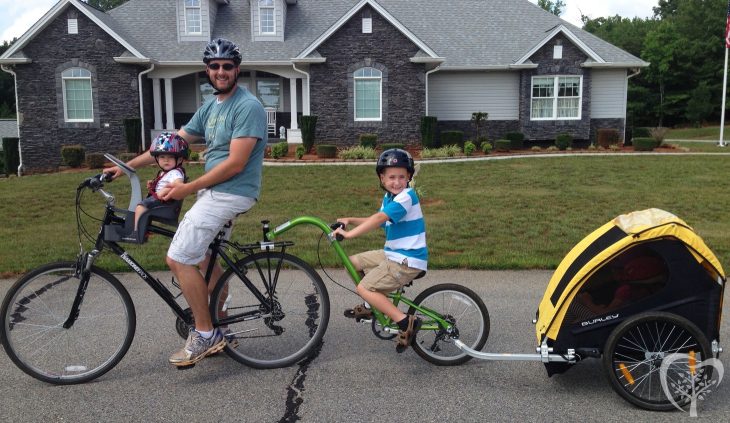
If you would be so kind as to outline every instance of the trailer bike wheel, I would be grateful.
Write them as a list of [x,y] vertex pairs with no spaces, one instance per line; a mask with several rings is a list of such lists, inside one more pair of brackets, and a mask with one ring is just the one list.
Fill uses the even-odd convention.
[[[254,368],[276,368],[289,366],[317,351],[329,321],[330,305],[327,290],[318,273],[302,260],[289,254],[277,252],[261,252],[246,257],[236,263],[236,268],[243,274],[241,279],[229,268],[219,281],[212,294],[210,307],[213,323],[223,331],[228,341],[226,352],[235,360]],[[264,304],[253,295],[246,283],[252,284],[265,298]]]
[[439,284],[431,287],[422,292],[415,298],[414,303],[419,306],[437,312],[456,328],[451,334],[443,328],[439,328],[436,322],[418,311],[413,306],[409,309],[408,314],[414,314],[422,320],[422,329],[418,331],[412,346],[417,354],[431,363],[445,366],[462,364],[472,358],[453,344],[456,337],[471,349],[480,350],[485,345],[490,331],[490,320],[487,308],[479,296],[468,288],[454,284]]
[[[616,327],[607,340],[603,355],[604,369],[612,387],[618,394],[631,403],[641,408],[656,411],[667,411],[690,404],[691,398],[679,392],[677,387],[686,385],[690,391],[694,382],[696,388],[701,378],[711,377],[709,366],[702,368],[700,375],[698,364],[704,360],[712,357],[709,343],[705,335],[690,321],[680,316],[664,312],[646,312],[628,319]],[[665,363],[666,376],[662,376],[662,363]]]
[[8,355],[18,368],[34,378],[53,384],[64,385],[88,382],[102,375],[114,367],[128,351],[135,333],[136,320],[134,307],[128,292],[114,276],[99,268],[91,267],[90,278],[77,317],[69,327],[65,328],[81,282],[75,262],[60,262],[46,265],[27,273],[10,288],[0,308],[0,339]]

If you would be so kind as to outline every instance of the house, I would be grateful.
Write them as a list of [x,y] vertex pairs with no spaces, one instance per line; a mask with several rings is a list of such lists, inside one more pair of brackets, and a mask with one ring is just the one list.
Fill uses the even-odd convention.
[[472,136],[471,113],[488,112],[486,131],[492,140],[514,130],[523,132],[528,140],[552,140],[557,133],[568,132],[578,139],[589,139],[598,128],[609,127],[625,131],[627,79],[649,64],[523,0],[166,0],[133,0],[105,13],[77,0],[61,0],[0,57],[2,69],[16,77],[18,118],[23,167],[28,172],[54,168],[60,163],[60,145],[82,143],[88,151],[123,151],[123,118],[141,117],[145,145],[160,130],[179,128],[212,93],[200,56],[209,39],[227,37],[240,45],[243,56],[239,85],[250,89],[275,116],[274,128],[285,127],[289,142],[301,141],[297,118],[302,115],[318,115],[316,141],[344,145],[355,144],[359,133],[377,133],[381,142],[420,143],[420,117],[427,115],[438,117],[438,130],[459,129]]

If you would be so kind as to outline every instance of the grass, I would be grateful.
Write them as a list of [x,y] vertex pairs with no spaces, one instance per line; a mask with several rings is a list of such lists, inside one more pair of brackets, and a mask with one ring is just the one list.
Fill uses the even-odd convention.
[[[730,235],[725,204],[730,195],[730,186],[725,182],[728,159],[722,156],[650,156],[633,155],[616,157],[559,157],[452,163],[422,163],[417,181],[427,225],[431,268],[512,269],[555,268],[567,252],[587,234],[619,214],[654,207],[673,212],[693,226],[726,267],[730,256]],[[50,261],[73,259],[79,249],[74,218],[74,195],[76,184],[94,172],[38,175],[19,178],[0,179],[0,214],[4,223],[0,229],[0,275],[18,274]],[[233,239],[249,242],[261,239],[260,220],[269,218],[274,226],[302,214],[316,215],[330,222],[341,216],[365,216],[377,210],[382,194],[372,169],[367,166],[309,166],[265,167],[263,192],[259,204],[237,221]],[[320,235],[316,228],[293,228],[282,237],[298,243],[288,250],[313,264],[317,262],[316,246]],[[144,246],[129,246],[130,254],[149,269],[165,269],[163,260],[168,240],[156,236]],[[367,249],[382,248],[382,234],[376,231],[357,240],[347,241],[344,248],[352,253]],[[113,271],[128,270],[121,260],[107,252],[98,264]],[[99,195],[87,193],[83,202],[85,209],[98,216],[103,203]],[[128,186],[121,180],[108,186],[117,196],[119,206],[127,206]],[[324,240],[319,251],[325,266],[339,265]],[[192,178],[203,172],[200,166],[190,165],[187,171]],[[142,178],[151,178],[153,169],[143,169]],[[86,218],[92,232],[99,228]],[[186,208],[194,202],[188,198]]]
[[[720,133],[720,125],[715,126],[709,126],[697,128],[678,128],[669,130],[666,136],[667,139],[680,139],[703,140],[718,140]],[[725,126],[724,135],[725,141],[730,135],[730,126]]]

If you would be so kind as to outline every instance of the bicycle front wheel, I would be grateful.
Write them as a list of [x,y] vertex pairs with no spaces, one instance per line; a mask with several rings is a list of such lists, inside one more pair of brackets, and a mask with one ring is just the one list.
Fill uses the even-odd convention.
[[58,385],[82,383],[95,379],[110,370],[123,358],[130,346],[134,335],[136,322],[134,306],[127,291],[115,277],[100,268],[92,267],[89,280],[77,318],[69,328],[63,328],[68,319],[81,282],[74,262],[59,262],[43,266],[26,274],[9,289],[0,309],[0,338],[9,357],[22,371],[39,380]]
[[[278,252],[262,252],[248,256],[235,264],[241,278],[232,269],[228,269],[217,284],[212,294],[210,306],[214,324],[227,333],[228,344],[226,350],[231,357],[242,363],[255,368],[275,368],[289,366],[308,356],[319,347],[329,321],[330,305],[326,287],[317,272],[297,257]],[[253,295],[246,282],[263,295],[263,302]]]
[[486,307],[480,297],[470,289],[456,284],[439,284],[431,287],[420,293],[414,301],[416,305],[438,313],[455,327],[456,331],[450,334],[444,328],[439,328],[437,322],[412,307],[408,310],[408,314],[414,314],[422,320],[422,329],[418,332],[412,346],[416,353],[426,360],[434,364],[447,366],[461,364],[472,358],[457,347],[453,342],[456,337],[472,349],[479,350],[485,345],[490,331],[490,318]]

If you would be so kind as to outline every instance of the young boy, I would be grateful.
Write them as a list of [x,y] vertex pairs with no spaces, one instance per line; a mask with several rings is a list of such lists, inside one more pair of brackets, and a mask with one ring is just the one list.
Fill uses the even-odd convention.
[[154,157],[156,162],[161,169],[158,173],[155,179],[147,182],[148,193],[148,197],[139,203],[135,210],[134,231],[122,240],[129,242],[139,242],[137,235],[138,222],[142,214],[148,210],[163,205],[166,201],[159,199],[164,192],[167,185],[174,181],[184,182],[186,177],[184,168],[182,166],[184,160],[188,158],[189,150],[187,142],[181,137],[166,131],[163,131],[154,139],[150,147],[150,155]]
[[[408,283],[427,270],[428,251],[426,246],[425,225],[417,193],[409,185],[414,173],[414,162],[409,153],[400,149],[388,149],[381,154],[376,165],[376,170],[382,188],[386,191],[379,211],[371,216],[362,218],[350,217],[337,219],[345,226],[334,231],[347,239],[354,238],[379,227],[384,227],[386,239],[384,249],[364,252],[350,257],[353,264],[358,271],[364,271],[365,275],[357,287],[357,293],[367,302],[388,316],[399,325],[400,330],[396,348],[397,352],[403,352],[411,344],[422,322],[413,315],[407,315],[400,310],[386,297],[387,293],[394,291]],[[362,304],[345,314],[351,317],[372,318],[372,312]],[[352,224],[357,227],[348,231],[347,226]]]

